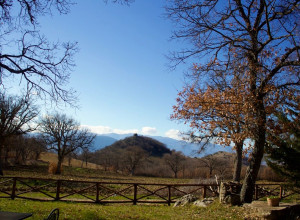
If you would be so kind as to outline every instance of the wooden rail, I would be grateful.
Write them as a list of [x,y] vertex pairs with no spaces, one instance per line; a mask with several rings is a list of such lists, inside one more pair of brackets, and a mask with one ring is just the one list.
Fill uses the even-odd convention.
[[138,203],[164,203],[169,205],[175,202],[176,199],[184,195],[193,193],[199,196],[206,197],[207,194],[218,194],[218,184],[166,184],[144,183],[120,182],[102,182],[90,181],[68,180],[59,180],[39,178],[9,177],[0,177],[0,198],[9,198],[13,199],[18,198],[43,201],[67,201],[93,203],[131,203],[135,205]]
[[[92,203],[98,203],[102,204],[107,203],[131,203],[135,205],[139,203],[161,203],[170,205],[176,201],[176,199],[188,194],[192,194],[204,198],[208,196],[217,196],[219,185],[215,184],[166,184],[144,183],[120,182],[108,182],[88,181],[53,179],[15,177],[0,177],[0,198],[9,198],[14,199],[18,198],[42,201],[66,201]],[[267,195],[278,195],[282,198],[289,196],[285,192],[282,185],[276,184],[256,184],[254,199],[258,199]]]

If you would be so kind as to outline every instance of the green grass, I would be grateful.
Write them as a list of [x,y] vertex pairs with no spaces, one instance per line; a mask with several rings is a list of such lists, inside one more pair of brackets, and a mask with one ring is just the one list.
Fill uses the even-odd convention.
[[144,219],[142,220],[160,219],[164,220],[171,219],[243,219],[243,208],[239,207],[233,207],[222,205],[217,202],[213,203],[209,208],[200,208],[192,206],[179,207],[175,207],[164,205],[138,205],[134,206],[130,204],[124,205],[117,204],[111,205],[87,204],[83,204],[67,202],[41,202],[18,199],[14,200],[8,199],[0,199],[0,210],[3,211],[28,212],[33,213],[33,217],[30,219],[44,219],[53,208],[60,208],[60,219],[85,219],[89,220],[98,219]]

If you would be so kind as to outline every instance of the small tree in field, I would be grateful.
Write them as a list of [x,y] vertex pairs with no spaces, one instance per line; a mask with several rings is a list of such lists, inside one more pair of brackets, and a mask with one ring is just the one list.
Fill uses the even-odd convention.
[[129,172],[131,176],[135,175],[135,172],[137,168],[141,165],[144,160],[148,155],[146,151],[141,148],[137,146],[131,146],[124,149],[123,156],[123,165],[125,170]]
[[172,154],[165,154],[163,158],[165,162],[172,171],[174,173],[174,177],[177,178],[178,176],[178,172],[184,169],[184,163],[186,159],[184,155],[180,152],[177,152],[173,150],[171,153]]
[[42,134],[47,144],[49,150],[53,150],[57,152],[58,159],[57,166],[56,174],[61,174],[61,167],[64,160],[67,155],[79,149],[85,149],[89,148],[95,137],[95,135],[89,132],[89,130],[80,128],[80,124],[73,119],[68,117],[64,114],[55,113],[55,114],[46,116],[41,119],[39,125],[39,129]]

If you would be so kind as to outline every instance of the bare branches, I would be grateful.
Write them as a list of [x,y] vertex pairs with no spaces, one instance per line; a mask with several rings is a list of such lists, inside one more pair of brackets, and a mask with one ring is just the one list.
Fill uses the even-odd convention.
[[[231,49],[234,48],[243,50],[243,54],[248,54],[254,57],[254,59],[259,60],[259,54],[263,50],[271,48],[275,46],[281,46],[292,48],[287,41],[295,36],[295,21],[299,19],[299,8],[298,1],[260,1],[256,4],[251,0],[249,4],[239,1],[229,1],[225,3],[221,1],[209,1],[211,2],[197,0],[189,1],[171,1],[167,7],[167,15],[176,22],[178,28],[175,32],[173,37],[191,41],[192,47],[187,50],[175,53],[170,58],[175,66],[184,61],[192,57],[204,57],[210,56],[212,60],[216,58],[220,60],[228,61],[225,56],[229,54]],[[287,22],[284,24],[280,23],[284,17]],[[299,44],[299,38],[297,43],[293,45]]]
[[70,75],[75,65],[73,57],[77,50],[77,43],[72,43],[68,42],[64,43],[51,43],[38,31],[38,17],[50,14],[54,10],[64,14],[69,12],[70,7],[73,3],[68,0],[39,0],[35,1],[21,0],[14,1],[8,0],[2,0],[0,4],[0,86],[4,87],[10,83],[12,79],[19,83],[19,87],[25,89],[26,95],[34,94],[39,96],[44,100],[49,99],[57,104],[61,102],[76,106],[75,102],[77,98],[74,91],[66,86],[68,83]]
[[52,10],[55,10],[62,14],[69,13],[70,7],[74,2],[70,0],[37,0],[33,1],[29,0],[18,0],[14,1],[10,0],[0,0],[0,20],[5,22],[9,22],[11,24],[18,25],[16,24],[22,25],[26,25],[30,24],[34,25],[38,24],[38,17],[48,14],[51,14]]
[[36,32],[25,32],[22,38],[18,43],[19,47],[18,53],[13,54],[11,53],[4,53],[0,54],[0,60],[1,74],[6,73],[6,77],[2,76],[2,81],[11,76],[17,74],[19,77],[20,81],[25,80],[27,87],[27,93],[30,91],[40,95],[46,94],[54,100],[57,101],[62,100],[71,104],[74,101],[72,97],[72,91],[68,91],[65,86],[68,82],[70,73],[74,64],[72,58],[77,49],[77,43],[66,43],[62,44],[56,43],[51,45],[43,36],[41,36]]
[[129,5],[135,1],[136,0],[104,0],[104,2],[108,3],[109,2],[121,4]]
[[30,99],[8,96],[1,92],[0,97],[0,136],[1,142],[5,138],[13,135],[20,134],[24,134],[28,132],[35,131],[36,127],[29,123],[38,115],[38,111],[36,107],[35,107]]

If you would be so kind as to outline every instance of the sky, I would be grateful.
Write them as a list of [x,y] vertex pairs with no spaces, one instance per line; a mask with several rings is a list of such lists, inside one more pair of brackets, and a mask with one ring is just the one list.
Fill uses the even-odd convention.
[[187,129],[176,121],[171,121],[172,106],[176,104],[177,93],[183,87],[183,73],[187,66],[180,66],[172,72],[168,67],[169,61],[166,57],[170,51],[178,50],[185,45],[177,41],[169,41],[175,26],[164,15],[164,1],[158,0],[137,0],[129,6],[110,3],[106,4],[102,1],[96,0],[86,0],[78,1],[76,5],[72,6],[70,13],[66,15],[59,15],[47,16],[40,19],[41,31],[52,41],[77,41],[79,46],[79,51],[75,56],[76,66],[71,76],[69,85],[75,89],[79,96],[79,109],[65,108],[58,110],[76,119],[85,127],[89,127],[91,131],[99,134],[110,133],[136,133],[146,135],[171,137],[178,138],[179,131]]

